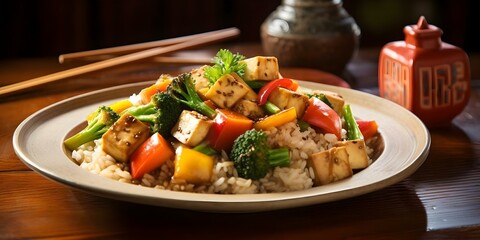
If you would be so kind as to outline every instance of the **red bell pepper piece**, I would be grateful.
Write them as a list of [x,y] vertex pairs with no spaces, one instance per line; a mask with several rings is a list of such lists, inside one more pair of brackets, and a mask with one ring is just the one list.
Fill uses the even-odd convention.
[[313,126],[317,127],[323,130],[328,133],[332,133],[336,135],[339,140],[341,136],[342,123],[340,118],[336,112],[325,103],[319,99],[314,97],[309,99],[309,105],[306,110],[302,118],[302,120],[308,123]]
[[224,150],[228,152],[230,151],[234,141],[236,138],[248,130],[253,128],[253,121],[250,119],[236,112],[226,109],[217,109],[217,114],[213,120],[213,123],[211,127],[207,136],[208,145],[218,151]]
[[371,137],[375,136],[378,132],[378,126],[375,120],[356,120],[356,122],[361,132],[365,139],[371,138]]
[[291,79],[285,78],[280,78],[282,79],[273,80],[268,83],[261,88],[258,93],[257,97],[257,101],[260,106],[264,105],[267,101],[268,98],[270,94],[275,88],[279,87],[283,87],[289,89],[293,91],[296,91],[298,87],[298,83],[295,81]]
[[148,139],[139,146],[130,157],[132,178],[137,179],[141,179],[145,173],[149,172],[160,166],[167,160],[174,157],[175,154],[169,142],[164,139],[159,133],[155,133]]

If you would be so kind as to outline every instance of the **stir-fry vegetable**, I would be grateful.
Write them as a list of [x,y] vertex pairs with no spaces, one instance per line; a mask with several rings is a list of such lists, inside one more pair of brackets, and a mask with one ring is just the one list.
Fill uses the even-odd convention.
[[350,140],[359,140],[363,139],[363,136],[356,122],[349,104],[348,104],[343,107],[343,114],[347,128],[347,139]]
[[162,92],[166,92],[167,88],[171,81],[171,77],[167,75],[162,75],[156,82],[156,83],[148,87],[141,90],[139,94],[140,97],[143,104],[144,103],[145,104],[151,101],[151,97],[157,93]]
[[286,123],[294,121],[297,117],[297,114],[295,108],[291,108],[287,109],[266,117],[258,121],[254,124],[254,128],[257,129],[266,130],[273,127],[277,127],[282,125]]
[[183,180],[189,183],[199,184],[207,182],[211,179],[213,166],[214,162],[214,158],[210,156],[186,147],[177,147],[175,158],[174,165],[175,163],[173,179],[178,180]]
[[[133,105],[129,99],[125,99],[118,101],[108,106],[109,107],[116,113],[120,114],[121,112],[130,107]],[[94,111],[86,117],[87,122],[88,121],[91,121],[98,113],[98,111]]]
[[329,106],[329,107],[333,109],[334,108],[332,104],[328,99],[324,93],[317,93],[313,94],[306,94],[309,98],[315,97],[319,99]]
[[149,172],[159,167],[166,161],[173,158],[175,154],[170,143],[163,138],[159,133],[156,133],[151,136],[138,147],[133,153],[130,157],[131,174],[134,179],[140,179],[144,174]]
[[[307,178],[306,187],[324,184],[351,176],[356,170],[365,168],[371,163],[368,139],[378,134],[378,127],[375,121],[355,120],[350,107],[339,94],[318,89],[310,91],[299,87],[297,81],[280,76],[276,57],[257,56],[250,59],[222,48],[214,58],[212,66],[206,65],[174,77],[164,74],[152,85],[145,88],[130,98],[115,103],[108,107],[102,106],[87,117],[87,127],[64,142],[67,149],[80,151],[74,155],[79,156],[91,146],[79,147],[83,144],[102,137],[94,144],[102,151],[115,159],[117,167],[122,171],[129,171],[132,177],[125,180],[148,185],[150,176],[156,179],[151,184],[167,189],[204,192],[242,191],[270,191],[269,183],[280,184],[287,189],[291,187],[280,174],[298,174],[299,179]],[[342,119],[347,133],[342,135]],[[308,146],[308,151],[299,146]]]
[[181,114],[184,109],[184,105],[176,99],[166,92],[159,92],[151,98],[159,112],[161,120],[157,122],[157,132],[161,134],[165,138],[171,137],[171,131]]
[[377,135],[378,131],[378,125],[375,120],[356,120],[356,122],[365,140],[367,140]]
[[275,114],[281,111],[281,109],[277,106],[271,102],[269,101],[268,101],[263,105],[263,109],[269,114]]
[[331,108],[322,101],[317,98],[310,98],[308,107],[304,114],[302,119],[306,122],[313,126],[317,127],[323,130],[328,133],[332,133],[336,135],[339,140],[341,137],[341,133],[342,125],[341,120],[337,113]]
[[130,107],[124,110],[120,115],[127,114],[131,114],[139,120],[149,124],[152,133],[159,132],[162,136],[166,137],[170,137],[170,132],[175,124],[183,109],[183,105],[169,94],[165,92],[158,92],[151,97],[149,103],[142,105],[138,105]]
[[245,80],[245,82],[249,87],[258,92],[261,88],[270,82],[270,81],[251,80]]
[[259,179],[265,176],[270,168],[277,166],[289,166],[290,163],[289,148],[282,148],[272,149],[268,146],[266,133],[258,130],[252,129],[239,136],[235,141],[230,154],[230,158],[234,163],[240,177],[251,179]]
[[287,78],[281,78],[283,79],[279,79],[271,81],[265,85],[260,89],[258,93],[258,97],[257,101],[259,105],[264,105],[267,101],[269,96],[272,91],[279,87],[281,87],[289,89],[293,91],[296,91],[298,87],[298,83],[297,82]]
[[161,115],[159,110],[152,101],[148,104],[144,105],[133,106],[129,108],[128,108],[121,113],[121,115],[125,115],[128,114],[133,116],[137,119],[145,123],[149,124],[151,132],[153,133],[158,132],[159,126],[160,121],[162,121]]
[[343,107],[345,103],[345,102],[342,96],[337,93],[329,91],[321,90],[317,90],[311,94],[307,94],[307,96],[311,97],[315,97],[321,100],[325,103],[331,108],[341,117],[343,114]]
[[205,143],[201,143],[193,148],[193,150],[200,152],[206,155],[212,156],[218,154],[218,152],[207,144],[207,143],[203,142]]
[[216,114],[215,110],[211,108],[204,102],[202,100],[196,91],[192,78],[190,73],[184,73],[173,79],[167,89],[168,93],[174,98],[181,102],[192,109],[197,111],[205,115],[210,118],[213,118]]
[[217,109],[217,114],[214,120],[208,136],[207,135],[207,140],[210,146],[219,151],[222,150],[229,152],[232,146],[235,139],[242,134],[253,127],[253,121],[244,116],[232,111],[225,109]]
[[119,117],[119,115],[113,111],[110,107],[102,106],[97,108],[97,113],[95,117],[87,122],[87,126],[82,130],[64,141],[66,147],[71,150],[75,150],[80,146],[86,143],[102,137],[102,136]]

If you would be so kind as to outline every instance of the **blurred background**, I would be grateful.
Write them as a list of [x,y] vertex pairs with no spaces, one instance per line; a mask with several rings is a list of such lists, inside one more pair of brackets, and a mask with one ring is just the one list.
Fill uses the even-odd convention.
[[[237,26],[241,31],[241,36],[234,41],[242,42],[260,42],[259,29],[261,24],[276,7],[281,4],[281,0],[246,1],[242,0],[205,0],[201,1],[189,0],[140,0],[136,1],[126,0],[8,0],[0,2],[0,28],[1,32],[0,43],[0,58],[38,57],[51,56],[67,53],[151,41]],[[342,5],[356,21],[362,32],[360,43],[361,47],[380,47],[389,42],[404,39],[403,26],[415,24],[420,16],[424,15],[429,23],[441,28],[444,33],[441,40],[463,48],[467,53],[480,51],[477,22],[479,22],[479,1],[466,0],[345,0]]]

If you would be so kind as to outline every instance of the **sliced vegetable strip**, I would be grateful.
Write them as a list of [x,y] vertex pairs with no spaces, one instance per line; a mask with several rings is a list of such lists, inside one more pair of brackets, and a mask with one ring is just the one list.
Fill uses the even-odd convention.
[[363,139],[363,136],[358,126],[352,113],[351,106],[348,104],[343,107],[343,114],[345,121],[345,122],[347,129],[347,139],[350,140],[358,140]]
[[254,128],[258,130],[259,129],[266,130],[273,127],[277,127],[292,121],[296,120],[297,116],[296,109],[293,107],[290,108],[285,110],[283,110],[275,114],[269,116],[259,121],[254,124]]
[[289,89],[293,91],[296,91],[298,87],[298,83],[297,82],[287,78],[283,78],[271,81],[265,85],[259,90],[258,95],[257,101],[259,105],[264,105],[267,101],[268,97],[273,90],[278,87],[283,87]]

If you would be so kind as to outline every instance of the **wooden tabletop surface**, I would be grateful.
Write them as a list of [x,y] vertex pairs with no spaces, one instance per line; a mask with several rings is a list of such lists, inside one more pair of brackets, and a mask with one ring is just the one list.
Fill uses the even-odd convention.
[[[123,84],[156,79],[162,73],[177,73],[190,70],[193,66],[160,64],[148,61],[125,65],[44,85],[22,93],[0,97],[0,235],[0,239],[32,239],[36,238],[65,239],[90,238],[112,239],[145,237],[156,239],[171,237],[178,239],[245,239],[379,239],[480,239],[480,80],[478,58],[472,58],[472,94],[468,105],[462,113],[453,120],[451,125],[441,128],[429,129],[432,139],[430,153],[423,165],[411,176],[393,185],[371,193],[338,201],[291,209],[257,213],[237,214],[207,213],[150,206],[98,197],[69,187],[48,179],[30,169],[16,156],[12,144],[12,136],[17,126],[31,114],[60,100],[97,89]],[[0,60],[0,86],[25,80],[85,64],[80,62],[60,65],[55,58],[19,59]],[[377,94],[377,62],[379,51],[374,49],[362,50],[348,66],[348,71],[342,76],[352,88]],[[212,46],[197,50],[184,51],[181,55],[213,56],[220,46],[248,56],[262,54],[259,44]],[[284,68],[281,73],[300,79],[314,80],[319,78],[318,71]]]

